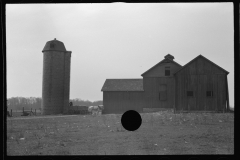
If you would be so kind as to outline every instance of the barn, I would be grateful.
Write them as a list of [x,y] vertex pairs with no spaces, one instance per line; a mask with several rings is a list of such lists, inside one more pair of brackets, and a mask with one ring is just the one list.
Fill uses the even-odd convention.
[[164,57],[164,59],[152,67],[141,75],[144,78],[140,79],[107,79],[104,84],[101,91],[103,91],[103,97],[104,113],[122,113],[128,110],[135,110],[139,112],[143,112],[143,108],[173,108],[174,102],[174,78],[173,74],[181,68],[183,67],[172,59],[175,57],[169,54]]
[[143,78],[143,87],[145,94],[144,93],[145,101],[145,107],[143,108],[173,108],[174,102],[174,94],[175,96],[174,88],[175,90],[174,73],[183,67],[182,66],[173,60],[175,58],[171,55],[169,54],[164,57],[166,59],[164,59],[141,75]]
[[142,108],[144,107],[144,97],[143,84],[143,80],[141,79],[107,79],[104,84],[102,88],[103,94],[103,103],[104,107],[103,114],[108,113],[123,113],[128,110],[135,110],[139,112],[142,112]]
[[174,57],[169,54],[164,57],[164,59],[149,69],[141,75],[143,79],[106,79],[106,80],[101,90],[103,93],[103,101],[104,109],[103,113],[107,114],[112,113],[123,113],[128,110],[135,110],[139,112],[143,112],[144,108],[159,109],[175,109],[175,111],[224,111],[229,108],[227,78],[228,72],[201,55],[198,56],[188,63],[183,66],[174,61]]
[[229,109],[229,103],[228,84],[227,75],[230,73],[203,56],[199,55],[191,61],[184,66],[178,71],[174,74],[175,78],[175,110],[178,111],[180,110],[185,111],[210,111],[223,112]]

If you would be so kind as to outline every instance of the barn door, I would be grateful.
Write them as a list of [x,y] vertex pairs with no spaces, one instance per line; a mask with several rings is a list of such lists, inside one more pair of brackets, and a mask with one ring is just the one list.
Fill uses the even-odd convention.
[[167,85],[165,84],[163,84],[159,86],[159,100],[162,101],[166,101],[167,99]]

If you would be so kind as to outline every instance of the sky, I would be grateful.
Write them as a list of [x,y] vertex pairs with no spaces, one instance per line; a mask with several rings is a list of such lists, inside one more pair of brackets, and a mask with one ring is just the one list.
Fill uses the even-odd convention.
[[228,78],[230,106],[234,106],[234,38],[233,15],[233,3],[145,3],[144,4],[138,3],[131,4],[121,3],[93,4],[89,3],[81,4],[6,4],[6,37],[7,89],[7,98],[16,97],[42,97],[42,89],[43,55],[42,51],[47,41],[53,40],[55,38],[63,43],[68,51],[72,51],[71,64],[70,87],[70,99],[77,98],[93,101],[102,100],[103,96],[101,89],[106,79],[142,78],[140,75],[162,60],[163,60],[165,55],[170,54],[174,56],[177,63],[184,65],[199,55],[202,55],[223,68],[229,72]]

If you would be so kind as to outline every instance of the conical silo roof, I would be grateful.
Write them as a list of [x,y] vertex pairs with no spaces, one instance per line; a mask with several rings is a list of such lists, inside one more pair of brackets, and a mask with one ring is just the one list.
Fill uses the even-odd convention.
[[63,42],[56,40],[56,37],[55,39],[47,42],[43,50],[42,51],[42,52],[47,51],[64,51],[65,53],[66,49]]

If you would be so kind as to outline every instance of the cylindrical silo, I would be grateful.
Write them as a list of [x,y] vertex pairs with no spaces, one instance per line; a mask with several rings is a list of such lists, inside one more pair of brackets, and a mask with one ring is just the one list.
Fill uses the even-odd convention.
[[66,51],[64,44],[60,41],[59,41],[55,39],[47,42],[42,52],[43,52],[43,69],[42,92],[42,114],[46,115],[49,114],[64,114],[68,113],[69,103],[70,80],[70,73],[71,55],[71,51]]

